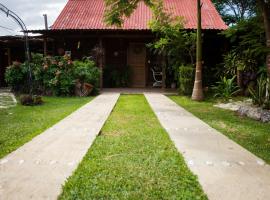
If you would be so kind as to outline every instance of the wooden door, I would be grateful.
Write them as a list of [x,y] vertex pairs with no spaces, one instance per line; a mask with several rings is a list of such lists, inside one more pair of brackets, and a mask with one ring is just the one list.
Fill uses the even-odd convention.
[[130,43],[129,45],[127,57],[128,64],[130,68],[131,72],[130,79],[131,83],[131,87],[136,87],[141,88],[146,86],[146,68],[145,70],[146,62],[146,48],[144,43]]

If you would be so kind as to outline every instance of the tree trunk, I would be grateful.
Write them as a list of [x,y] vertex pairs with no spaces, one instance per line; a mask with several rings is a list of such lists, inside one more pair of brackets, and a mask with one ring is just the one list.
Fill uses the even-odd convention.
[[202,101],[204,98],[202,84],[202,33],[201,10],[202,6],[201,4],[201,0],[197,0],[197,15],[198,13],[197,20],[198,20],[197,25],[197,40],[196,59],[196,69],[194,86],[192,96],[192,100],[198,101]]
[[[270,3],[267,3],[263,0],[257,0],[258,5],[262,12],[262,17],[263,15],[265,29],[266,35],[266,45],[270,50]],[[269,52],[266,58],[266,65],[269,79],[270,77],[270,54]]]
[[237,70],[237,85],[242,91],[243,87],[243,74],[241,70]]

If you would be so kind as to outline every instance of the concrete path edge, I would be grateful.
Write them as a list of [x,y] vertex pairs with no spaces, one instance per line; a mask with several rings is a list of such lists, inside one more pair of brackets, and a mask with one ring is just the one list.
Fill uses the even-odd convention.
[[259,158],[222,134],[178,105],[167,97],[161,94],[145,94],[147,100],[155,113],[161,124],[166,130],[178,150],[184,157],[191,171],[198,176],[199,181],[208,197],[211,200],[263,200],[270,199],[270,166],[266,164]]
[[51,199],[56,199],[61,192],[62,186],[66,180],[74,171],[94,141],[113,109],[119,97],[119,93],[106,94],[106,93],[98,96],[90,102],[82,107],[41,134],[4,158],[0,160],[0,200],[25,200],[32,199],[36,200]]

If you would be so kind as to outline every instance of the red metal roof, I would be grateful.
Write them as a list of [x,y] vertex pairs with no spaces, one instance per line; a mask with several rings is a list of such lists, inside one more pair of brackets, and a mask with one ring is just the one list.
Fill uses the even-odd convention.
[[[110,30],[114,29],[123,30],[149,30],[148,24],[152,17],[151,10],[143,3],[145,2],[140,2],[137,8],[134,12],[129,18],[125,19],[124,23],[122,27],[106,26],[103,16],[104,16],[105,6],[104,0],[69,0],[67,4],[50,29],[57,30],[71,29],[92,30]],[[166,9],[170,13],[175,16],[183,16],[185,20],[185,29],[196,29],[197,19],[197,12],[196,5],[197,0],[164,0],[164,5]],[[203,29],[214,29],[223,30],[228,28],[217,11],[211,0],[202,0],[203,5],[202,10],[202,25]]]

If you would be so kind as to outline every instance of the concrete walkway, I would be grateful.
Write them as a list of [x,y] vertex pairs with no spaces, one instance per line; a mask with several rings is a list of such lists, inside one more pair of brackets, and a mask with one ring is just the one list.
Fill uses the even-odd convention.
[[97,97],[92,101],[75,112],[29,142],[0,161],[0,200],[25,200],[32,199],[36,200],[43,199],[50,199],[55,200],[61,191],[61,187],[65,180],[70,176],[84,156],[99,132],[112,110],[119,96],[117,93],[103,94]]
[[190,168],[198,177],[203,188],[210,200],[266,200],[270,199],[270,166],[265,164],[262,160],[246,150],[220,133],[182,108],[165,96],[161,94],[145,94],[150,105],[156,114],[163,127],[166,129],[177,148],[183,155]]

